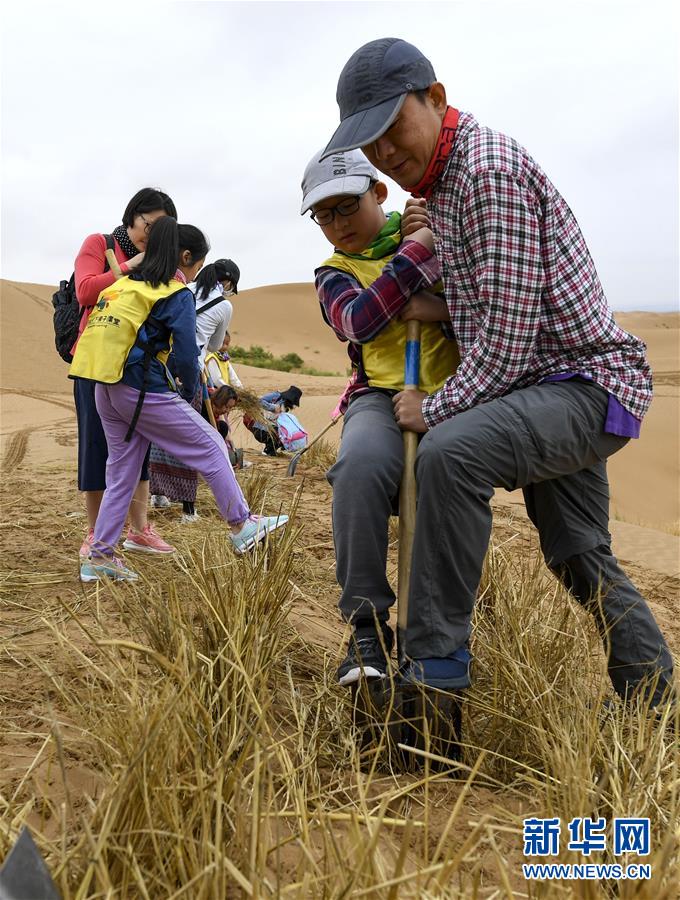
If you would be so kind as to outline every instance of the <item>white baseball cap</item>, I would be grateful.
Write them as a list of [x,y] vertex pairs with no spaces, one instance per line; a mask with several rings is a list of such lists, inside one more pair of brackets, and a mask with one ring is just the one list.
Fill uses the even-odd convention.
[[303,200],[301,210],[302,216],[313,206],[326,198],[338,195],[356,196],[362,194],[368,189],[370,182],[379,180],[379,174],[359,149],[331,153],[325,159],[320,159],[323,149],[317,152],[307,166],[304,173],[302,183]]

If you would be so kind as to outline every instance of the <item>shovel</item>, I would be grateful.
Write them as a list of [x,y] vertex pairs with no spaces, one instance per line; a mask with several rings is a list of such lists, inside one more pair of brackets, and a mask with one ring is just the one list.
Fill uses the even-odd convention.
[[[401,726],[401,744],[419,750],[428,750],[443,758],[457,759],[460,753],[461,709],[459,698],[453,695],[410,687],[403,685],[396,699],[397,718]],[[416,520],[416,491],[415,464],[419,439],[417,433],[405,431],[403,435],[404,445],[404,463],[399,499],[398,596],[398,614],[397,645],[400,668],[405,663],[405,638],[408,621],[409,587]],[[418,390],[420,367],[420,339],[421,323],[410,319],[407,323],[404,390]],[[406,769],[418,764],[418,757],[406,751],[401,756]],[[434,765],[435,768],[447,769],[446,763]]]
[[7,856],[0,870],[0,900],[51,900],[61,900],[60,895],[51,877],[50,873],[37,848],[27,827],[24,827],[12,849]]
[[[421,763],[416,751],[425,750],[443,759],[457,759],[460,753],[461,708],[458,696],[401,685],[390,679],[366,679],[355,695],[355,721],[360,731],[362,749],[369,750],[379,742],[386,748],[389,763],[396,761],[405,769],[414,769]],[[404,464],[399,497],[398,588],[397,650],[400,669],[405,664],[405,638],[408,620],[409,585],[416,518],[416,489],[415,466],[419,437],[416,432],[403,431]],[[404,390],[419,390],[421,322],[409,319],[406,324],[406,340]],[[432,769],[447,770],[448,764],[431,762]],[[409,748],[415,749],[416,754],[409,752]]]
[[336,416],[321,432],[320,431],[308,445],[297,452],[290,461],[287,471],[287,477],[294,477],[297,466],[302,455],[308,451],[314,444],[336,424],[340,416]]
[[[400,488],[399,503],[398,579],[398,621],[397,640],[399,663],[403,662],[405,636],[408,618],[409,584],[411,569],[412,546],[415,532],[416,512],[416,494],[415,463],[418,446],[418,433],[403,431],[404,451],[404,464]],[[406,337],[404,391],[419,390],[421,322],[409,319],[406,324]]]

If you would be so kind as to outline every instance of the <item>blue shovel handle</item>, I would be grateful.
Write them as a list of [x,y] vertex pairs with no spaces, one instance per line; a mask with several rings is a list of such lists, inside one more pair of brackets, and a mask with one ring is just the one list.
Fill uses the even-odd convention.
[[[401,660],[405,651],[405,640],[408,612],[408,594],[411,566],[412,543],[415,531],[416,503],[415,460],[418,447],[418,435],[413,432],[404,431],[404,465],[400,487],[399,506],[398,582],[398,652]],[[421,322],[409,319],[406,324],[406,338],[404,390],[419,390]]]

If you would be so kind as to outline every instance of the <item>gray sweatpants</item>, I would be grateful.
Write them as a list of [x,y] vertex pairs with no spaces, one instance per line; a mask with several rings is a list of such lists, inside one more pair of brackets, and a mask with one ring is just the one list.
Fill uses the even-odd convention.
[[[609,397],[594,384],[575,380],[532,386],[462,413],[430,430],[421,440],[416,462],[418,501],[405,651],[413,658],[444,657],[454,652],[469,639],[472,610],[491,533],[491,499],[495,488],[523,489],[528,514],[539,531],[542,551],[549,567],[582,605],[596,616],[598,627],[607,640],[609,673],[617,693],[627,695],[646,675],[659,673],[657,698],[672,679],[671,655],[649,607],[612,557],[608,527],[609,505],[606,459],[626,444],[628,439],[602,432]],[[370,629],[374,614],[385,623],[395,598],[385,575],[389,517],[397,496],[403,460],[401,433],[393,417],[391,397],[372,392],[354,399],[346,413],[339,456],[327,476],[333,488],[333,521],[341,613],[361,631]]]

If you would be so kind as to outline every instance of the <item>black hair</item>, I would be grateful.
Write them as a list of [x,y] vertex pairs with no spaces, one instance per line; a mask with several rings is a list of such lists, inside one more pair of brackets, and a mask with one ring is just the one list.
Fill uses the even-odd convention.
[[131,198],[123,214],[122,223],[124,227],[133,227],[135,217],[141,214],[162,210],[168,215],[176,219],[177,215],[175,204],[167,194],[157,189],[147,187],[140,190]]
[[429,87],[427,88],[411,92],[419,101],[421,104],[426,105],[426,99],[428,95],[429,91]]
[[239,396],[236,390],[231,385],[223,385],[215,391],[211,398],[213,404],[219,407],[225,406],[229,401],[234,400],[238,401]]
[[178,267],[181,253],[188,250],[193,264],[205,258],[210,248],[207,239],[199,229],[192,225],[178,224],[173,216],[165,216],[158,219],[150,229],[144,260],[139,270],[141,277],[155,288],[170,281]]
[[231,282],[231,277],[222,264],[218,261],[203,267],[196,280],[196,299],[201,299],[207,297],[212,289],[220,282],[230,280]]

